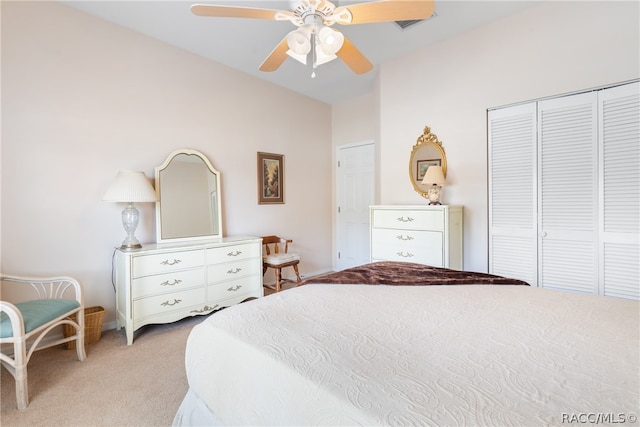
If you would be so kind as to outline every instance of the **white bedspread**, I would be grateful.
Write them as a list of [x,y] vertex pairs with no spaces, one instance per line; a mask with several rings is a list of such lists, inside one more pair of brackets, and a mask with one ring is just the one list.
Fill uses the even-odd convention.
[[194,328],[187,342],[186,366],[190,390],[226,425],[558,425],[582,414],[601,414],[605,417],[639,415],[640,304],[633,301],[560,292],[521,286],[377,286],[307,285],[222,310]]

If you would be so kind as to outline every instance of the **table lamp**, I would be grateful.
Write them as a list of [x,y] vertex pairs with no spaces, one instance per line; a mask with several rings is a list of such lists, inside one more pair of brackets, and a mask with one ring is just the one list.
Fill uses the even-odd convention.
[[142,246],[134,235],[136,229],[139,221],[139,211],[134,205],[135,202],[153,202],[157,201],[156,193],[146,176],[143,172],[139,172],[123,170],[118,172],[114,180],[104,195],[102,200],[113,202],[121,202],[128,203],[122,212],[122,222],[127,235],[120,248],[122,250],[130,250],[142,248]]
[[427,170],[423,179],[421,182],[424,185],[428,185],[428,198],[430,202],[429,205],[440,205],[440,198],[441,188],[445,183],[445,178],[441,166],[430,166]]

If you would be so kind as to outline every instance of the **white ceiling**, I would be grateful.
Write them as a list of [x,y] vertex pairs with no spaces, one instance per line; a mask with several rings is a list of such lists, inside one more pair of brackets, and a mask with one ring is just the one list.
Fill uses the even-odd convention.
[[[63,1],[61,2],[90,14],[226,65],[230,67],[327,103],[331,104],[366,93],[371,89],[380,64],[406,54],[427,45],[453,36],[522,10],[533,5],[536,1],[435,0],[435,17],[402,30],[393,22],[333,27],[343,32],[374,65],[374,69],[363,75],[356,75],[339,59],[317,67],[316,78],[312,79],[309,67],[289,58],[277,71],[266,73],[257,69],[277,44],[295,27],[288,21],[266,21],[253,19],[200,17],[190,13],[190,5],[198,3],[285,10],[290,10],[290,3],[286,0],[229,0],[207,1],[203,0],[177,1],[105,1]],[[342,0],[339,4],[344,5],[368,1]]]

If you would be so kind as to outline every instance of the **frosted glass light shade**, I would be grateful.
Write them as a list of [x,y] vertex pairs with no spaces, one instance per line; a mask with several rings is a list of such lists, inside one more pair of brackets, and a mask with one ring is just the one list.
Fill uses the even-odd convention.
[[329,54],[325,53],[321,46],[322,45],[316,45],[316,48],[315,53],[316,51],[315,64],[313,65],[321,65],[331,61],[337,58],[338,57],[334,54]]
[[298,55],[307,55],[311,50],[311,32],[309,28],[301,27],[296,30],[290,32],[287,36],[287,44],[290,50],[294,53]]
[[319,44],[323,52],[327,55],[334,55],[341,49],[344,42],[344,37],[342,33],[331,28],[325,26],[320,30],[318,34]]
[[293,51],[290,49],[286,51],[286,54],[292,58],[305,65],[307,64],[307,55],[305,54],[298,54]]
[[288,47],[286,54],[296,60],[306,65],[307,63],[307,56],[313,48],[315,55],[313,61],[314,68],[318,65],[323,64],[337,58],[336,53],[342,48],[344,41],[344,37],[342,33],[325,26],[317,30],[318,26],[308,25],[304,25],[289,33],[286,38]]

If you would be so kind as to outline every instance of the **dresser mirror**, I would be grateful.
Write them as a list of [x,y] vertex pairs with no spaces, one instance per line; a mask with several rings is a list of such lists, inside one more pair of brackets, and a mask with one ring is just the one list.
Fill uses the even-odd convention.
[[220,174],[203,154],[197,151],[188,149],[180,149],[171,153],[163,164],[155,168],[155,180],[158,199],[156,206],[156,231],[158,243],[213,239],[222,237]]
[[447,173],[447,162],[445,152],[440,141],[436,135],[432,133],[430,127],[425,126],[423,134],[418,137],[417,141],[412,150],[409,163],[409,171],[410,179],[415,191],[423,197],[428,199],[428,185],[422,184],[422,180],[429,166],[441,166],[445,178]]

